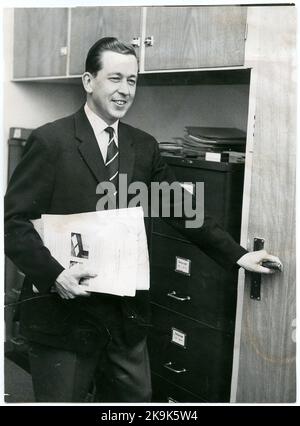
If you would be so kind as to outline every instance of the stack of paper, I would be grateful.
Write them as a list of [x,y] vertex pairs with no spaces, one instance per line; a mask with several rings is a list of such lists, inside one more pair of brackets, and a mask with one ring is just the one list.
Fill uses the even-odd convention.
[[183,145],[185,152],[190,151],[200,155],[204,152],[209,152],[222,153],[225,151],[245,152],[246,137],[246,133],[236,128],[218,127],[206,127],[186,126],[186,132],[185,141]]
[[137,290],[149,290],[149,263],[147,242],[143,216],[143,210],[140,206],[135,208],[122,209],[67,215],[42,215],[41,219],[33,221],[35,228],[40,235],[45,245],[50,251],[53,257],[65,268],[70,268],[77,263],[97,273],[97,277],[86,280],[84,284],[87,291],[105,293],[122,296],[135,296]]
[[159,142],[159,147],[160,151],[166,153],[176,155],[180,155],[182,152],[182,141],[179,139],[181,138],[174,138],[174,141],[172,142]]

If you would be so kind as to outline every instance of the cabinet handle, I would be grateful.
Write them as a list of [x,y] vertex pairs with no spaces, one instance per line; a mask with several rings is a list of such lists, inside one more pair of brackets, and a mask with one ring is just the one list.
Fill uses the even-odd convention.
[[172,291],[168,293],[167,292],[167,296],[181,302],[187,301],[191,300],[191,297],[189,296],[178,296],[176,295],[176,291]]
[[131,45],[136,48],[139,47],[140,47],[141,41],[140,42],[140,37],[133,37],[131,41]]
[[148,38],[147,36],[144,42],[145,45],[151,47],[149,46],[153,46],[154,42],[154,38],[153,36],[149,36]]
[[178,368],[180,369],[173,367],[173,363],[171,361],[166,363],[165,362],[164,367],[167,369],[175,373],[179,374],[187,372],[188,371],[184,368]]

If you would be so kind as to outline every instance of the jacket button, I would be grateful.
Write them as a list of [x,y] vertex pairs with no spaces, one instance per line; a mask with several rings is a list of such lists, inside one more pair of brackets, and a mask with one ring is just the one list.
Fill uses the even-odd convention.
[[136,319],[137,318],[136,314],[130,314],[128,317],[128,319]]

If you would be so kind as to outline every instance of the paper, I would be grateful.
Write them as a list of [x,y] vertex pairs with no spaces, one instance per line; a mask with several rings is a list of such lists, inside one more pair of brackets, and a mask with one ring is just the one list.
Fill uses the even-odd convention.
[[143,211],[141,207],[111,210],[68,215],[42,215],[41,219],[32,221],[36,229],[40,234],[45,246],[49,249],[53,257],[67,269],[78,263],[98,273],[97,277],[86,280],[84,284],[87,291],[105,293],[122,296],[135,296],[136,290],[149,290],[149,263],[147,242],[143,216]]

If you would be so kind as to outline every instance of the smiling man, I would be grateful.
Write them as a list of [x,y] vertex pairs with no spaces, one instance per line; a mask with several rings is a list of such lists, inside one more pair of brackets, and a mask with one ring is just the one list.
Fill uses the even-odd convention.
[[[137,291],[136,297],[122,297],[86,292],[80,284],[80,280],[93,276],[93,272],[76,266],[66,269],[53,258],[30,222],[44,214],[70,214],[95,211],[98,200],[97,189],[102,182],[111,182],[116,186],[114,196],[118,197],[119,174],[126,175],[128,184],[139,181],[149,188],[153,182],[174,182],[175,178],[160,156],[157,143],[151,135],[119,121],[126,113],[132,104],[136,91],[138,64],[134,48],[113,38],[103,38],[94,44],[87,55],[85,72],[82,79],[86,95],[86,103],[79,111],[70,116],[45,125],[33,131],[26,146],[24,155],[9,184],[5,201],[5,252],[25,275],[21,298],[20,313],[22,334],[27,337],[29,344],[29,354],[35,395],[37,402],[83,402],[95,377],[98,392],[103,400],[113,402],[149,402],[151,398],[151,382],[146,337],[149,326],[149,297],[147,291]],[[263,273],[272,273],[269,269],[262,267],[261,263],[264,259],[279,262],[279,258],[269,255],[264,251],[248,253],[210,218],[205,218],[203,225],[196,229],[186,229],[185,218],[168,217],[167,221],[218,263],[227,268],[242,266],[247,269]],[[146,231],[149,224],[145,217]]]

